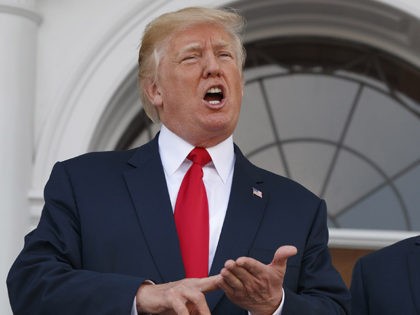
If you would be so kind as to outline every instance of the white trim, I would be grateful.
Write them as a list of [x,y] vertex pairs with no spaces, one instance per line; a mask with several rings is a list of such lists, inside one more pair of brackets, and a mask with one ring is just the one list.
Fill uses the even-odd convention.
[[376,250],[394,243],[401,240],[418,235],[420,235],[420,232],[404,231],[376,230],[342,229],[332,228],[330,231],[330,237],[329,246],[335,248],[370,249]]
[[418,1],[408,0],[374,0],[372,1],[380,2],[393,7],[396,9],[406,12],[414,16],[420,17],[420,6],[418,5]]
[[19,7],[8,5],[0,4],[0,13],[4,13],[18,16],[26,18],[32,21],[37,25],[40,25],[42,21],[42,17],[39,14],[32,10],[21,7]]
[[353,0],[349,1],[327,0],[296,0],[292,1],[262,0],[257,2],[250,0],[237,2],[240,12],[246,16],[248,21],[245,42],[251,42],[257,39],[275,37],[318,36],[329,37],[358,42],[382,49],[402,58],[415,65],[420,66],[420,40],[418,34],[420,30],[420,24],[418,16],[411,15],[413,12],[406,12],[378,1]]
[[139,101],[137,78],[137,71],[132,71],[120,85],[116,90],[115,93],[109,101],[101,116],[89,143],[89,150],[94,151],[105,151],[114,149],[124,133],[126,129],[138,112],[141,105]]
[[29,206],[29,225],[30,229],[31,229],[36,226],[40,218],[42,210],[44,204],[43,191],[41,190],[30,190],[28,194]]

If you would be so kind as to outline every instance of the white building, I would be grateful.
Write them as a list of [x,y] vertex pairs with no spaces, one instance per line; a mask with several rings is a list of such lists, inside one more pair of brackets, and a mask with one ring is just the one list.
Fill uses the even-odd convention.
[[[23,236],[38,222],[43,202],[42,191],[54,162],[89,151],[130,147],[145,141],[157,129],[144,121],[136,85],[137,50],[144,26],[154,17],[164,12],[192,5],[227,6],[239,9],[249,20],[245,37],[249,58],[245,73],[246,87],[242,117],[234,138],[253,162],[296,179],[326,199],[329,207],[332,246],[340,247],[367,248],[374,249],[420,232],[420,2],[411,0],[262,0],[258,1],[196,0],[173,1],[163,0],[61,0],[0,0],[0,141],[2,148],[0,182],[1,235],[0,280],[4,285],[8,270],[23,244]],[[0,314],[10,314],[6,286],[2,285],[0,291]]]

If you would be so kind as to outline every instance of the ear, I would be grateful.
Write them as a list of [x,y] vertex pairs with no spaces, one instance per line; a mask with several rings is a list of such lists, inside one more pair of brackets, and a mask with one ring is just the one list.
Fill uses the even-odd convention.
[[163,103],[163,101],[161,91],[159,86],[156,81],[155,81],[151,79],[145,79],[147,80],[144,85],[144,88],[147,96],[149,100],[153,105],[157,107],[161,107]]

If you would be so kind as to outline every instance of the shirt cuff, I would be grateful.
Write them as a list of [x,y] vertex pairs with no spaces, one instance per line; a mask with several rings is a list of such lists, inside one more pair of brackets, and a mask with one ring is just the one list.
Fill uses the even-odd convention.
[[[285,299],[285,293],[283,287],[282,289],[282,294],[283,292],[282,299],[282,300],[279,306],[274,312],[272,315],[281,315],[282,313],[283,308]],[[247,313],[250,315],[252,315],[252,313],[250,312]]]
[[[136,297],[135,295],[133,302],[133,304],[130,315],[138,315],[137,308],[137,302]],[[149,280],[145,280],[142,284],[150,284],[154,285],[155,283],[153,281]]]
[[138,315],[136,305],[136,297],[134,297],[133,304],[130,315]]

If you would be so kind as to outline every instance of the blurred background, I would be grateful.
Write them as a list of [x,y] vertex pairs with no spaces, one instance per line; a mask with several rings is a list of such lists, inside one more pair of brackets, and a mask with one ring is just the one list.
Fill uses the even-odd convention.
[[420,232],[420,2],[411,0],[249,0],[237,1],[215,0],[210,1],[126,0],[0,0],[0,140],[2,151],[0,155],[0,235],[1,241],[0,270],[0,314],[11,314],[5,281],[8,270],[23,245],[23,238],[38,222],[43,204],[43,189],[54,162],[90,151],[124,149],[137,146],[151,139],[159,128],[147,119],[138,96],[137,81],[137,51],[144,27],[153,18],[161,13],[193,5],[235,8],[248,19],[244,40],[248,57],[245,67],[245,92],[240,122],[234,136],[235,141],[255,164],[298,181],[327,201],[329,214],[330,242],[334,263],[348,284],[355,259],[369,252]]

